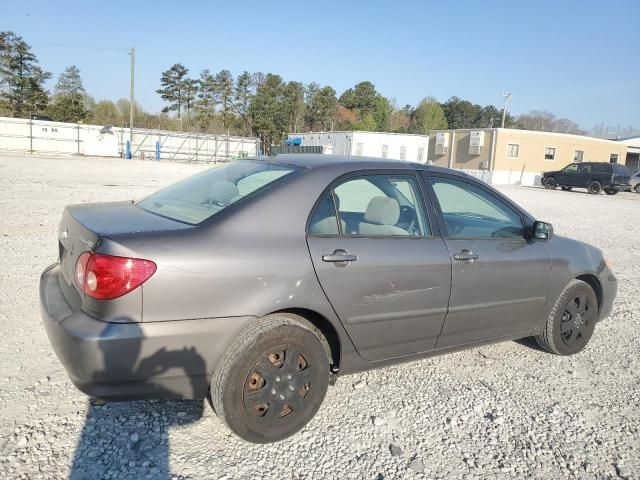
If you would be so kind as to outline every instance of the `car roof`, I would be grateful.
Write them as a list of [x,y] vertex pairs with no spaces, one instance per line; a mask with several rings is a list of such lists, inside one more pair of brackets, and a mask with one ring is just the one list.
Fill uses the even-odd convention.
[[343,167],[352,167],[355,169],[397,169],[420,170],[453,174],[465,177],[471,176],[460,171],[447,168],[410,161],[372,157],[351,156],[343,155],[311,154],[277,154],[279,155],[255,157],[256,160],[262,160],[273,163],[295,166],[315,170],[329,168],[338,166]]

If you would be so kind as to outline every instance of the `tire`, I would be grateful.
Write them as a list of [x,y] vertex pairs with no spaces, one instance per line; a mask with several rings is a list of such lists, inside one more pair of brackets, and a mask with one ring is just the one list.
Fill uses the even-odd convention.
[[640,194],[640,183],[638,184],[634,187],[634,190],[635,192]]
[[618,190],[616,189],[605,189],[605,193],[608,195],[616,195],[618,192]]
[[270,316],[259,320],[242,331],[224,353],[212,377],[210,388],[211,402],[216,413],[235,434],[252,443],[266,443],[279,441],[294,434],[305,426],[317,412],[325,396],[329,381],[330,365],[324,346],[316,333],[288,318],[276,316]]
[[561,186],[561,189],[564,191],[571,191],[572,189],[572,187],[566,186]]
[[543,184],[545,188],[550,189],[554,189],[557,187],[557,183],[555,178],[553,177],[548,177],[544,180]]
[[559,355],[572,355],[581,351],[588,343],[593,333],[598,317],[598,302],[594,291],[587,283],[580,280],[574,279],[564,288],[555,303],[549,315],[543,332],[535,337],[539,346],[548,352]]
[[602,191],[602,186],[599,181],[593,180],[588,185],[587,189],[589,194],[598,194]]

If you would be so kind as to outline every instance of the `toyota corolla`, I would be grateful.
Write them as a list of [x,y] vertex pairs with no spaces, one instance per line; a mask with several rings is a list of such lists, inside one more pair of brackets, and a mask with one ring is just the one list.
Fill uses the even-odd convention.
[[302,428],[316,413],[331,382],[338,376],[489,343],[533,336],[544,350],[561,355],[572,355],[586,347],[598,322],[610,313],[618,284],[600,249],[554,234],[552,225],[536,219],[495,189],[461,172],[404,161],[319,155],[283,155],[267,158],[240,160],[200,173],[141,200],[67,206],[59,230],[59,260],[42,273],[40,291],[43,321],[52,345],[74,384],[89,396],[107,400],[151,398],[208,398],[217,413],[238,436],[255,443],[281,440]]

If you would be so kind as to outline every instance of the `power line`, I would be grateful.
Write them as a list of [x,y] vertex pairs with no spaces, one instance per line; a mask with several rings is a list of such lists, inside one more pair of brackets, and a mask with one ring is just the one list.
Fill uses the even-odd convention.
[[37,45],[42,46],[58,48],[86,49],[97,50],[108,50],[112,51],[125,52],[129,53],[130,51],[129,49],[113,47],[102,47],[86,45],[72,45],[56,44],[40,42],[33,42],[33,45]]

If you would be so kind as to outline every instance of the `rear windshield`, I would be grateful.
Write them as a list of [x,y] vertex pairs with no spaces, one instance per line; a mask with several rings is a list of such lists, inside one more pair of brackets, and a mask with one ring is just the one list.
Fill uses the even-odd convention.
[[192,224],[200,223],[242,198],[258,190],[265,188],[274,181],[294,171],[294,167],[269,163],[255,160],[239,160],[206,171],[188,178],[154,194],[140,201],[136,205],[145,210],[171,219]]

